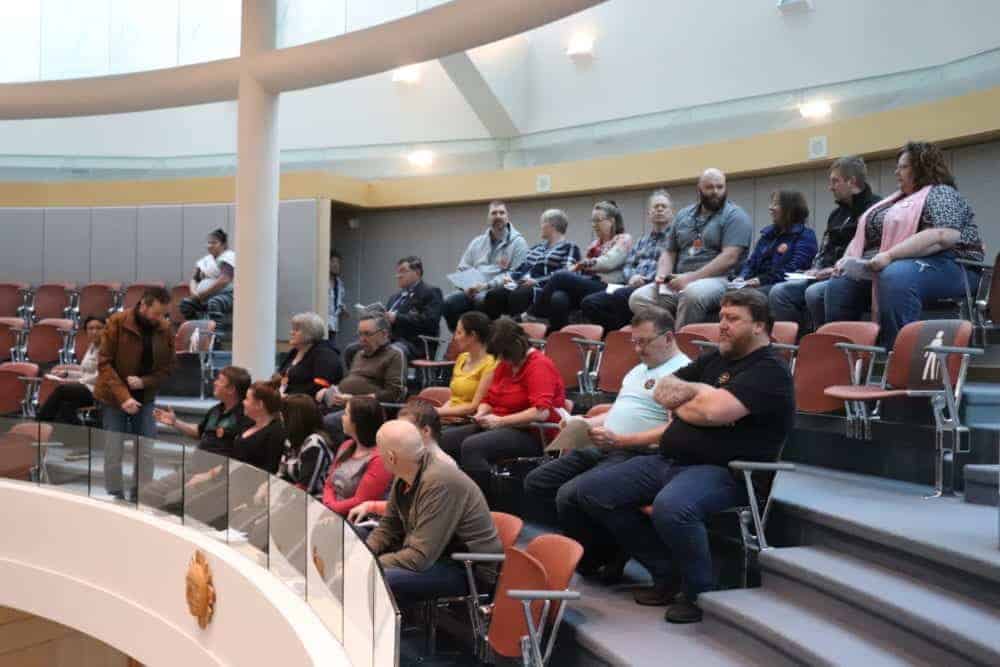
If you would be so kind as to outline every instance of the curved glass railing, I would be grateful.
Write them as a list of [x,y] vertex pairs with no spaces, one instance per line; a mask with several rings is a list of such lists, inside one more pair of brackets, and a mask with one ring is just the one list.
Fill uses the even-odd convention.
[[168,437],[147,438],[84,427],[7,418],[0,420],[0,477],[37,484],[131,508],[211,536],[266,569],[306,601],[341,645],[355,667],[381,667],[399,664],[400,615],[376,558],[349,523],[298,488],[253,466],[200,450],[192,444]]

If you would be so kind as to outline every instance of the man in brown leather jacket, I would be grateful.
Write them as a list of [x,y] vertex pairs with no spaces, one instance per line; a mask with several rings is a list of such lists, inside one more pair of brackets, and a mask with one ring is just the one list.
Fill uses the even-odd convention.
[[[165,316],[170,304],[170,293],[160,287],[146,289],[137,306],[111,316],[101,341],[98,364],[98,378],[94,392],[95,398],[101,403],[103,428],[116,434],[129,434],[150,438],[155,435],[154,406],[157,389],[173,371],[175,359],[172,336]],[[122,459],[125,441],[124,436],[108,434],[105,441],[104,473],[106,490],[112,495],[123,498]],[[140,478],[147,480],[152,478],[154,461],[151,443],[132,439],[139,473],[132,481],[133,498]]]

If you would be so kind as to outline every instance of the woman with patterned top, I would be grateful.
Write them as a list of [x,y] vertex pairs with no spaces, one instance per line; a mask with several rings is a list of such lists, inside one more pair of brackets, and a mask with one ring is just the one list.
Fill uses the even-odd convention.
[[355,396],[348,401],[342,419],[344,433],[350,438],[341,445],[329,470],[322,493],[322,502],[331,510],[344,516],[355,506],[366,501],[384,499],[393,477],[385,468],[376,446],[376,433],[385,421],[385,415],[380,403],[375,398]]
[[286,448],[279,466],[278,475],[311,495],[318,495],[322,493],[327,471],[333,458],[329,443],[330,437],[323,427],[322,417],[316,404],[312,397],[301,394],[286,397],[283,402],[282,415],[287,435]]
[[927,142],[909,142],[899,151],[895,173],[900,190],[869,209],[859,222],[855,235],[842,259],[837,262],[825,296],[826,321],[857,320],[868,307],[881,326],[880,337],[882,344],[891,347],[904,324],[919,320],[923,306],[944,299],[964,297],[966,279],[974,290],[979,280],[979,270],[966,268],[956,260],[963,259],[981,262],[984,256],[984,247],[970,204],[956,189],[954,179],[939,148]]
[[606,289],[609,284],[620,284],[625,282],[623,268],[632,246],[632,237],[625,233],[622,214],[615,202],[609,200],[596,203],[592,212],[592,223],[596,237],[587,250],[586,258],[568,269],[554,273],[529,311],[532,316],[549,319],[549,332],[559,330],[567,324],[570,312],[579,307],[583,299],[589,295]]
[[510,273],[502,286],[490,289],[485,295],[481,309],[493,320],[505,315],[518,316],[529,308],[553,274],[580,261],[582,255],[577,245],[565,239],[569,221],[564,211],[557,209],[548,209],[540,216],[540,234],[542,242],[531,247],[524,262]]

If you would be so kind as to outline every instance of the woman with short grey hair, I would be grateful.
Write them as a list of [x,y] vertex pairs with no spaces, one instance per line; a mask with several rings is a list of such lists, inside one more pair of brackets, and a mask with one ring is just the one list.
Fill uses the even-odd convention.
[[327,332],[326,322],[318,313],[307,312],[294,315],[291,319],[289,342],[290,349],[283,359],[278,372],[281,384],[282,395],[305,394],[313,398],[321,389],[326,389],[339,383],[343,375],[343,367],[338,353],[324,342]]

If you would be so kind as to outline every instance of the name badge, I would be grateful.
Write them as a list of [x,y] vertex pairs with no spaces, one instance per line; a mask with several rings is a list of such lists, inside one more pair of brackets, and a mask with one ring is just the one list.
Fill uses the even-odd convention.
[[703,247],[703,241],[701,237],[696,237],[693,241],[691,246],[689,250],[689,254],[693,256],[699,254]]
[[776,251],[778,254],[782,254],[786,253],[788,249],[788,245],[786,243],[782,243],[777,247]]
[[653,389],[655,385],[655,381],[653,379],[649,379],[644,383],[644,388],[647,390]]

